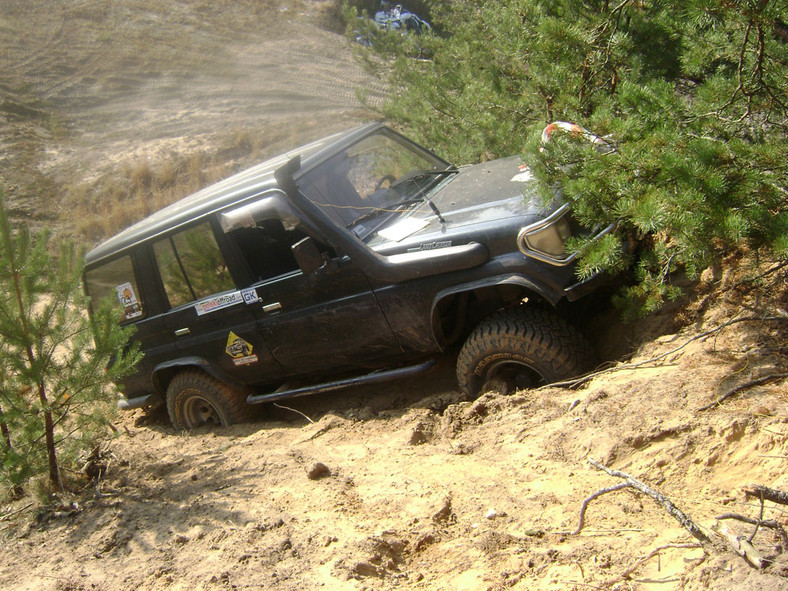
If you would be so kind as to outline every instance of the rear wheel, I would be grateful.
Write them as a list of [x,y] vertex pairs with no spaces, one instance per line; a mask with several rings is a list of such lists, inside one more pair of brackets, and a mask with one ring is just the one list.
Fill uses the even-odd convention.
[[198,370],[187,370],[176,375],[167,387],[167,408],[173,426],[179,430],[190,430],[204,425],[226,427],[249,418],[252,408],[247,404],[243,395],[220,381]]
[[459,386],[466,395],[477,396],[488,384],[503,387],[506,391],[535,387],[576,376],[592,368],[595,356],[591,347],[579,331],[551,312],[539,309],[515,308],[496,313],[485,320],[469,335],[458,357],[457,374]]

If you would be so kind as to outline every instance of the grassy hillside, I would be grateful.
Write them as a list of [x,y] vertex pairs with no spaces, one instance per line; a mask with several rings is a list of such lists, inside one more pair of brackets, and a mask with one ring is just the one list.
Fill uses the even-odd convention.
[[0,165],[13,212],[18,218],[63,226],[92,242],[170,201],[264,157],[370,118],[355,95],[358,88],[365,88],[374,101],[384,91],[381,84],[364,73],[354,61],[349,43],[340,35],[325,30],[334,2],[306,1],[173,2],[88,0],[75,3],[52,3],[45,0],[10,2],[0,18],[0,90]]

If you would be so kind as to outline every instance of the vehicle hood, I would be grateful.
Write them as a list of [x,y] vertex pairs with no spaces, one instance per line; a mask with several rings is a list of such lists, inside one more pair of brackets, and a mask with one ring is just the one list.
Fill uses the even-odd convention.
[[488,224],[517,218],[522,222],[536,221],[546,216],[556,208],[556,204],[545,205],[536,188],[536,182],[527,169],[521,169],[521,158],[514,156],[460,168],[458,173],[450,176],[428,195],[446,222],[441,222],[426,202],[409,211],[408,215],[392,222],[374,242],[389,241],[398,242],[405,239],[435,233],[446,234],[458,231],[467,226]]
[[536,190],[536,183],[527,169],[520,170],[521,158],[514,156],[460,168],[460,171],[445,184],[431,195],[432,200],[439,208],[444,218],[456,224],[476,222],[502,218],[532,210],[536,213],[544,209]]

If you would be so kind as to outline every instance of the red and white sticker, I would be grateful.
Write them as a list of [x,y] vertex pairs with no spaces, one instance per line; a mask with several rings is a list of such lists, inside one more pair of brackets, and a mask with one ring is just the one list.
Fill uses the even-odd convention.
[[245,301],[240,291],[235,292],[213,297],[197,302],[194,306],[197,315],[201,316]]

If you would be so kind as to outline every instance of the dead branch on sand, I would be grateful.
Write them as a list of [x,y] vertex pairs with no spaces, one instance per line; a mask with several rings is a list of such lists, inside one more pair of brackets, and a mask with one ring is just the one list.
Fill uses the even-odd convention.
[[759,485],[755,485],[750,489],[745,490],[745,494],[747,497],[752,496],[761,499],[761,504],[765,500],[784,505],[788,505],[788,493],[778,490]]
[[727,399],[743,391],[756,386],[783,379],[788,378],[788,372],[781,372],[783,373],[770,374],[750,381],[733,388],[712,402],[699,408],[698,412],[706,411],[720,404]]
[[718,520],[724,520],[729,519],[741,521],[741,522],[757,526],[753,534],[748,541],[751,542],[758,528],[762,527],[775,530],[780,538],[784,548],[788,548],[788,534],[781,524],[775,520],[766,520],[753,518],[733,513],[727,513],[714,517]]
[[590,501],[605,493],[626,488],[632,488],[652,498],[659,504],[686,529],[694,537],[705,547],[712,544],[707,535],[696,525],[692,519],[674,505],[666,496],[629,475],[623,472],[611,469],[589,458],[590,464],[612,476],[624,479],[624,483],[598,491],[585,500],[581,509],[578,528],[572,534],[579,534],[583,527],[585,518],[585,512]]
[[[719,525],[715,530],[737,554],[741,556],[750,564],[762,570],[771,562],[762,556],[752,542],[760,527],[774,530],[780,538],[783,548],[788,548],[788,534],[778,521],[764,519],[764,501],[768,500],[781,504],[788,505],[788,493],[758,485],[744,492],[749,496],[756,496],[761,500],[760,516],[756,519],[733,513],[727,513],[716,517],[717,520],[737,520],[748,524],[755,525],[755,529],[748,539],[735,533],[723,525]],[[605,494],[626,488],[631,488],[652,498],[683,526],[700,544],[665,546],[669,547],[701,547],[707,555],[715,548],[712,541],[692,520],[689,516],[679,509],[663,494],[623,472],[611,469],[589,458],[590,465],[612,476],[624,479],[625,482],[598,490],[585,499],[581,507],[578,526],[571,535],[578,535],[584,527],[586,510],[591,501]],[[641,565],[659,553],[664,547],[660,547],[622,574],[622,578],[627,578]]]
[[[657,547],[653,550],[645,557],[637,561],[634,565],[630,567],[621,574],[621,578],[625,579],[629,579],[634,572],[641,566],[650,560],[654,557],[659,555],[664,550],[673,548],[684,549],[704,548],[700,543],[682,543],[680,544],[669,544]],[[705,559],[706,555],[704,553],[704,557],[700,559],[701,561]]]
[[778,316],[754,316],[740,317],[736,316],[720,325],[691,337],[678,346],[668,351],[649,359],[633,363],[621,364],[561,382],[556,382],[543,386],[537,389],[558,387],[571,389],[582,385],[599,376],[621,371],[636,369],[661,361],[673,355],[693,342],[719,333],[726,328],[732,325],[745,322],[787,321],[786,317]]
[[761,527],[774,530],[780,539],[783,549],[788,548],[788,533],[777,520],[764,520],[765,501],[773,502],[777,504],[788,505],[788,493],[760,485],[755,485],[750,489],[745,489],[745,497],[757,497],[760,502],[760,513],[758,518],[749,517],[734,513],[727,513],[716,517],[719,521],[728,519],[740,521],[755,526],[751,535],[746,539],[731,532],[722,525],[720,532],[728,541],[735,551],[741,555],[749,562],[759,568],[764,568],[769,561],[763,558],[752,545],[753,540]]
[[734,551],[745,559],[748,563],[757,568],[762,569],[767,565],[767,561],[753,545],[750,541],[730,530],[725,525],[720,525],[717,530],[720,535],[727,541],[729,545]]

